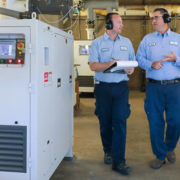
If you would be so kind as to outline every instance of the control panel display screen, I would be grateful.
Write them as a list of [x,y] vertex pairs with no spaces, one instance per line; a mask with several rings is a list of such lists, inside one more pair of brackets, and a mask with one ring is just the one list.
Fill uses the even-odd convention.
[[0,59],[15,59],[16,45],[16,40],[0,40]]

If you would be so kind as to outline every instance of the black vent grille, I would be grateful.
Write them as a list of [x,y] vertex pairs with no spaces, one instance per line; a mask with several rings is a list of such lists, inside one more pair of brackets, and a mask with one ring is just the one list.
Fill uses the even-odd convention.
[[77,76],[77,80],[79,81],[79,87],[94,87],[94,81],[93,77],[95,76]]
[[0,128],[0,171],[19,172],[27,173],[26,172],[26,157],[27,131],[27,127],[23,126],[5,126],[1,125]]

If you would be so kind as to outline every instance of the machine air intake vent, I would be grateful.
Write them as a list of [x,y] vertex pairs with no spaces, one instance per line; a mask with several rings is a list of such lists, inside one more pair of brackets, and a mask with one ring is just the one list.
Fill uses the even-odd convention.
[[26,157],[27,131],[27,127],[23,126],[10,126],[0,125],[0,171],[19,172],[26,173]]

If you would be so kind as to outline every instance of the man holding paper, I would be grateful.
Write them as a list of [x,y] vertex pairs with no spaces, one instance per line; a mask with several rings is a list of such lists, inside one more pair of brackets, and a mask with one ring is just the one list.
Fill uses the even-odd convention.
[[[152,23],[154,28],[156,32],[146,35],[140,44],[137,54],[137,59],[140,67],[146,70],[147,83],[146,90],[146,96],[144,108],[148,118],[150,130],[151,143],[153,152],[156,157],[151,166],[153,169],[157,169],[167,162],[165,161],[166,157],[170,163],[175,163],[176,159],[174,150],[177,144],[179,138],[180,130],[180,35],[171,31],[168,27],[168,24],[171,20],[167,10],[162,8],[158,8],[154,10],[152,19]],[[164,138],[165,126],[165,120],[167,124],[166,134],[166,138]],[[164,117],[164,111],[166,114],[166,120]]]
[[126,60],[135,60],[134,50],[132,44],[129,39],[119,35],[121,33],[123,26],[121,17],[116,13],[109,13],[106,17],[106,28],[107,30],[104,35],[100,37],[93,41],[91,48],[89,59],[89,65],[91,70],[95,71],[95,79],[96,83],[95,86],[94,93],[96,100],[95,107],[96,105],[95,113],[99,120],[100,124],[100,131],[103,148],[105,154],[104,157],[104,164],[112,164],[112,168],[113,170],[123,174],[129,174],[132,169],[125,164],[125,155],[126,133],[126,121],[130,114],[130,106],[128,103],[129,95],[129,91],[128,87],[126,83],[129,79],[127,74],[131,75],[134,71],[134,68],[130,68],[124,69],[124,73],[104,73],[104,71],[117,61]]

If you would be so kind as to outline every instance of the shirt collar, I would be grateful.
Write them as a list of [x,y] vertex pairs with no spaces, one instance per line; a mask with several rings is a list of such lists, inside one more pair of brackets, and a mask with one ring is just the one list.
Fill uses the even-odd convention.
[[[166,36],[170,36],[171,31],[169,27],[168,29],[164,35]],[[161,32],[160,34],[157,30],[155,33],[156,36],[161,36]]]
[[[112,40],[108,34],[107,33],[106,31],[104,34],[104,40],[111,39]],[[117,39],[120,40],[121,40],[121,35],[120,37],[119,33],[116,39],[117,41]]]

